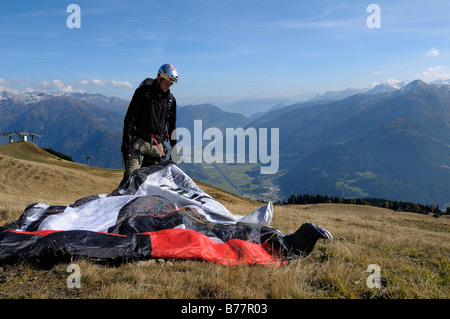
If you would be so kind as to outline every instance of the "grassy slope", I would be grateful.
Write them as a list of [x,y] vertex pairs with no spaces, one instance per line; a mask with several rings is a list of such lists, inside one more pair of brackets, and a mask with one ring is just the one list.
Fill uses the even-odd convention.
[[[305,222],[311,221],[328,229],[336,238],[319,242],[311,255],[280,268],[258,266],[248,267],[227,267],[199,261],[167,260],[154,260],[129,263],[114,268],[82,260],[76,261],[81,268],[81,289],[67,289],[66,280],[69,275],[66,271],[67,264],[59,264],[50,269],[40,269],[26,263],[0,267],[0,298],[284,298],[449,298],[450,250],[450,219],[407,213],[397,213],[380,208],[338,204],[319,204],[319,205],[275,207],[272,226],[287,232],[294,231]],[[16,143],[0,146],[0,226],[13,221],[20,215],[27,204],[38,201],[50,204],[69,204],[84,196],[109,192],[116,188],[122,176],[122,171],[99,169],[60,160],[29,143]],[[199,183],[204,190],[222,203],[232,212],[246,214],[259,207],[260,203],[241,198],[213,187]],[[378,289],[367,287],[367,267],[372,264],[380,266],[382,287]]]

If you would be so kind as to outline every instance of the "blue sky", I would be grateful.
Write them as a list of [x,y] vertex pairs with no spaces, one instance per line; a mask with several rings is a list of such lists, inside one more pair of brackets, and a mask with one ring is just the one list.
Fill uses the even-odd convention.
[[[162,63],[171,63],[177,68],[181,81],[171,88],[180,105],[211,103],[226,109],[230,102],[249,100],[249,104],[267,100],[267,109],[276,101],[287,103],[305,100],[319,93],[351,87],[364,88],[388,81],[413,80],[419,78],[427,82],[450,78],[450,2],[445,0],[431,0],[309,1],[289,0],[205,1],[201,0],[167,1],[44,0],[34,1],[15,0],[0,2],[0,90],[19,92],[26,90],[69,91],[83,91],[130,99],[137,85],[146,77],[153,77]],[[69,28],[65,22],[71,14],[66,8],[71,4],[77,4],[81,10],[81,28]],[[372,3],[380,7],[380,28],[368,28],[366,21],[371,13],[365,10]],[[246,115],[255,111],[250,106]]]

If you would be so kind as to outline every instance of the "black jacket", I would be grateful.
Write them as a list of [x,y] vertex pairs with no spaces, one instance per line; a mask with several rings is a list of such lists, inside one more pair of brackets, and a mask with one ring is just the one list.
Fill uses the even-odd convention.
[[[158,135],[158,143],[163,142],[168,135],[170,139],[172,133],[176,126],[176,101],[170,90],[162,93],[156,79],[146,78],[136,90],[133,96],[124,120],[122,147],[121,149],[123,154],[130,154],[133,146],[133,136],[136,136],[148,142],[152,142],[152,134]],[[175,145],[176,141],[170,140],[171,146]]]

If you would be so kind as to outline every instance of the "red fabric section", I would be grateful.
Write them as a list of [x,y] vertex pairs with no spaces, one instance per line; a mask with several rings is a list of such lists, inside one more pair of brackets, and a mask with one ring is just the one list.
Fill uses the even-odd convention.
[[152,245],[152,257],[157,258],[168,258],[197,259],[229,266],[232,265],[251,265],[256,264],[280,266],[285,263],[273,256],[260,245],[237,239],[232,239],[224,243],[217,243],[213,240],[205,235],[192,230],[182,229],[167,229],[159,231],[143,234],[147,234],[151,237]]

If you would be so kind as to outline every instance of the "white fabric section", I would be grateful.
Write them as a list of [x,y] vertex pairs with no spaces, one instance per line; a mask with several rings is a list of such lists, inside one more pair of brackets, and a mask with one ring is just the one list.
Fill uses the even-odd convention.
[[248,223],[255,224],[262,226],[269,226],[273,216],[273,207],[272,203],[265,205],[246,216],[238,215],[234,215],[227,210],[222,204],[214,199],[196,185],[194,181],[180,169],[175,165],[167,165],[165,168],[149,175],[145,182],[141,184],[135,195],[159,195],[173,202],[182,207],[192,205],[202,208],[202,212],[209,221],[214,222],[233,222],[240,221]]
[[[102,195],[98,198],[76,207],[67,206],[62,213],[51,215],[45,218],[37,230],[87,230],[101,232],[107,232],[108,228],[115,225],[120,209],[130,201],[140,196],[157,195],[173,202],[180,207],[190,206],[195,209],[206,218],[209,222],[234,223],[239,221],[260,226],[269,226],[273,216],[273,207],[272,203],[265,205],[245,216],[232,214],[221,204],[198,187],[193,180],[175,165],[171,164],[160,170],[150,174],[135,193],[131,195],[108,196]],[[31,222],[38,219],[44,213],[47,206],[43,203],[33,208],[37,212],[32,217]],[[125,194],[127,190],[123,188],[120,193]]]
[[212,198],[197,186],[194,181],[175,165],[167,165],[165,168],[150,174],[144,183],[142,183],[136,193],[136,195],[145,195],[152,194],[159,195],[175,203],[180,206],[193,205],[199,206],[204,210],[215,214],[225,218],[233,220],[232,214],[221,204]]
[[261,226],[269,226],[273,217],[273,207],[272,202],[269,202],[269,203],[261,207],[249,214],[240,218],[239,221],[242,222],[253,224]]
[[42,222],[38,228],[38,230],[85,230],[101,232],[106,232],[109,228],[115,224],[120,209],[130,201],[137,197],[129,194],[124,196],[120,196],[103,198],[96,199],[77,207],[66,207],[62,213],[49,216]]
[[25,231],[26,231],[27,227],[31,224],[37,220],[42,216],[43,216],[46,210],[49,206],[43,203],[39,203],[35,204],[31,207],[27,208],[27,217],[24,222],[21,228],[16,230]]

